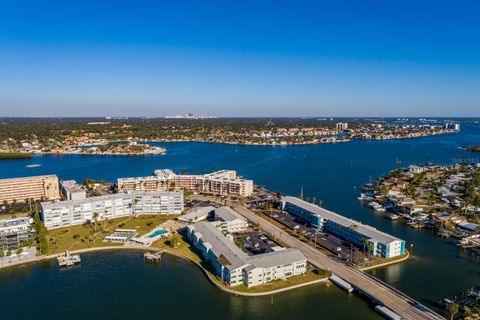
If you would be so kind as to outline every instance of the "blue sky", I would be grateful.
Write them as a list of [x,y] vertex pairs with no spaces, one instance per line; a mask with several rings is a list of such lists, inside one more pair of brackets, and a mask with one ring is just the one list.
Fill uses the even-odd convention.
[[480,1],[470,1],[245,1],[18,1],[0,1],[0,116],[157,116],[189,112],[227,116],[480,116]]

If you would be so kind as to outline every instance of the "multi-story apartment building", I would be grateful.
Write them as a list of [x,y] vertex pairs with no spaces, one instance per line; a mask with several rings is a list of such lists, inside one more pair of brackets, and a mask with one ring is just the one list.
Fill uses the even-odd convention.
[[248,255],[239,248],[218,229],[214,224],[207,222],[199,222],[187,227],[187,237],[192,243],[202,254],[205,260],[209,261],[218,276],[225,282],[232,286],[243,284],[248,287],[260,285],[276,280],[284,279],[303,274],[307,271],[307,258],[297,249],[284,249],[277,251],[251,256]]
[[6,220],[0,220],[0,250],[3,251],[10,250],[14,250],[23,245],[27,244],[29,241],[31,236],[33,219],[28,217],[24,217],[22,218],[18,218]]
[[225,207],[216,208],[214,211],[215,221],[212,222],[216,227],[222,231],[231,232],[239,232],[243,231],[248,228],[248,222],[245,218],[235,211],[229,207],[223,206]]
[[385,258],[389,258],[403,255],[405,252],[405,241],[366,225],[322,208],[316,205],[294,197],[287,196],[282,199],[282,209],[287,212],[303,219],[319,229],[339,237],[347,241],[360,248],[370,245],[372,255],[376,255]]
[[56,175],[47,175],[43,176],[36,176],[16,178],[0,179],[0,203],[6,201],[10,203],[14,201],[23,202],[27,199],[40,200],[51,200],[59,198],[59,190],[58,179]]
[[85,199],[86,197],[86,192],[81,186],[77,184],[75,180],[62,180],[60,183],[60,188],[62,193],[66,200],[76,200]]
[[111,219],[124,216],[147,214],[180,214],[183,210],[184,205],[183,198],[183,192],[139,192],[141,193],[121,194],[117,194],[58,202],[45,202],[41,204],[42,207],[41,218],[46,228],[51,229],[77,225],[96,220]]
[[250,196],[253,192],[253,180],[242,179],[237,176],[236,171],[230,170],[224,170],[202,175],[178,175],[168,169],[155,170],[155,176],[127,178],[118,178],[118,185],[119,189],[125,192],[134,191],[156,191],[179,190],[185,189],[191,191],[195,191],[223,195],[241,196],[245,197]]
[[346,123],[340,122],[336,124],[336,130],[341,132],[342,131],[343,131],[348,129],[348,123]]

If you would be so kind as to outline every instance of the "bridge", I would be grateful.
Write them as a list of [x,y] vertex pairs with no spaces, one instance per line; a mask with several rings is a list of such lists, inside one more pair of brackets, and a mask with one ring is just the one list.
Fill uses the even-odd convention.
[[382,305],[390,309],[404,319],[413,320],[435,320],[444,319],[443,317],[396,289],[376,278],[364,272],[345,265],[332,259],[323,253],[309,245],[293,237],[275,225],[257,215],[247,208],[232,203],[236,211],[249,220],[259,225],[265,231],[273,235],[278,239],[290,247],[299,249],[304,254],[311,264],[330,271],[351,284],[358,293],[367,297],[376,304]]

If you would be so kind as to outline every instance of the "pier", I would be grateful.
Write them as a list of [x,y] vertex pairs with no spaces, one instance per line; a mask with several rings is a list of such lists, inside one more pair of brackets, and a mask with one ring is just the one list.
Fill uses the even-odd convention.
[[443,317],[405,294],[380,280],[364,272],[345,265],[332,259],[318,250],[307,244],[291,236],[277,226],[258,216],[250,210],[242,206],[234,205],[235,210],[251,221],[257,224],[265,231],[271,234],[275,234],[278,239],[290,247],[299,249],[313,265],[330,271],[334,274],[350,284],[356,293],[367,298],[376,305],[383,306],[395,314],[402,319],[417,320],[423,319],[428,320],[434,320],[445,319]]
[[66,251],[66,252],[58,257],[57,256],[58,263],[60,267],[69,267],[80,263],[81,261],[80,255],[79,254],[71,255],[69,251]]
[[144,257],[145,261],[152,262],[159,262],[161,259],[162,253],[161,251],[157,251],[153,252],[148,251],[144,253]]

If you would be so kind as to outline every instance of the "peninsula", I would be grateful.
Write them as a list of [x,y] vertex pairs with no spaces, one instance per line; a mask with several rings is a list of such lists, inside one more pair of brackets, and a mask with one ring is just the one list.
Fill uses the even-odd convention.
[[460,128],[458,123],[443,121],[433,123],[415,119],[411,120],[405,119],[396,120],[388,119],[316,119],[282,118],[276,119],[206,118],[104,119],[77,119],[73,118],[63,119],[4,119],[0,124],[0,150],[4,152],[16,152],[40,154],[91,154],[126,155],[164,154],[165,148],[146,143],[188,141],[248,145],[264,145],[277,146],[348,142],[355,139],[370,140],[381,140],[412,138],[459,132]]

